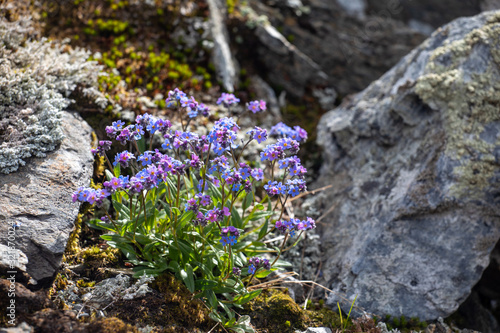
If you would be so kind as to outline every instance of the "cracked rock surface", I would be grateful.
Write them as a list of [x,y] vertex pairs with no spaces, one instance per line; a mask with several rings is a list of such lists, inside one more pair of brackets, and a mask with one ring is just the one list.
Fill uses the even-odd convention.
[[[13,268],[28,273],[36,282],[53,276],[61,263],[63,253],[72,230],[78,213],[79,204],[72,202],[71,193],[80,186],[87,185],[92,173],[93,156],[90,151],[91,147],[91,128],[80,116],[63,111],[62,124],[65,137],[58,149],[47,154],[46,158],[40,159],[32,158],[16,172],[6,175],[0,175],[0,244],[2,249],[13,247],[22,260],[15,260]],[[0,268],[8,271],[12,259],[8,255],[7,251],[3,251],[0,255]],[[14,232],[8,233],[13,224],[17,225]]]

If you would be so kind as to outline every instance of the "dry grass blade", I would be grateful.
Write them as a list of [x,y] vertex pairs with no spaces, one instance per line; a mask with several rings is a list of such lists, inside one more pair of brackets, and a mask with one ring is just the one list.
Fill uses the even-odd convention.
[[332,184],[325,186],[315,190],[305,192],[298,195],[288,200],[291,202],[302,197],[310,194],[314,194],[325,190],[333,186],[333,184]]

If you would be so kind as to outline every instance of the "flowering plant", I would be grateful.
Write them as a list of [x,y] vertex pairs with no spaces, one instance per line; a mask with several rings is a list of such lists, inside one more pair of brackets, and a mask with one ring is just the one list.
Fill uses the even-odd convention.
[[[209,109],[178,89],[169,92],[165,105],[187,113],[187,119],[181,119],[179,128],[175,129],[170,121],[159,119],[147,114],[137,116],[135,123],[127,126],[120,120],[105,128],[108,135],[130,149],[117,153],[112,164],[106,153],[111,147],[112,141],[100,141],[93,153],[105,157],[110,170],[106,170],[107,180],[100,189],[80,187],[73,195],[73,200],[100,206],[110,196],[114,211],[90,223],[95,227],[109,232],[101,237],[111,246],[120,249],[134,267],[135,275],[156,275],[169,270],[185,283],[186,287],[212,309],[211,318],[236,331],[250,331],[247,316],[236,319],[232,307],[238,307],[259,295],[260,291],[251,285],[253,278],[262,278],[285,263],[279,259],[289,238],[294,237],[296,232],[316,228],[312,218],[283,220],[286,201],[306,191],[304,176],[306,171],[297,155],[300,141],[307,139],[307,133],[299,127],[292,128],[280,123],[269,132],[277,137],[276,143],[267,145],[260,154],[260,161],[246,162],[242,160],[243,152],[254,139],[259,145],[268,139],[268,132],[258,127],[246,132],[245,139],[238,139],[239,126],[233,118],[220,118],[205,136],[188,131],[190,121],[200,115],[208,115]],[[281,246],[270,248],[262,240],[274,230],[284,235]],[[227,107],[240,101],[231,94],[224,94],[217,103]],[[266,110],[264,101],[249,102],[247,110],[254,112]],[[162,151],[152,148],[154,135],[162,135]],[[261,162],[267,166],[265,172],[259,167]],[[265,253],[274,254],[266,258],[259,256]],[[149,149],[145,148],[149,138]]]

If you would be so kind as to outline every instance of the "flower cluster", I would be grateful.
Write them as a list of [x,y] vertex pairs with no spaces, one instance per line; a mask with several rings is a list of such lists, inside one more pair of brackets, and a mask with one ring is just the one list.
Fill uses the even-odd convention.
[[202,103],[198,103],[193,97],[187,97],[186,93],[185,93],[177,88],[175,90],[169,91],[168,96],[166,100],[166,105],[169,107],[179,106],[185,109],[189,117],[190,118],[194,118],[201,114],[206,117],[209,115],[209,108]]
[[228,226],[230,227],[223,227],[221,230],[221,236],[220,243],[225,246],[228,245],[235,245],[240,234],[238,230],[234,227],[232,226]]
[[73,202],[79,201],[82,202],[87,202],[90,204],[95,204],[99,206],[102,205],[104,199],[109,196],[109,192],[105,189],[104,190],[100,189],[87,188],[83,187],[79,187],[77,191],[72,194],[72,198]]
[[106,151],[110,150],[111,148],[112,142],[110,141],[99,141],[98,147],[94,149],[91,149],[91,152],[95,155],[97,154],[101,156],[104,156]]
[[[288,199],[306,191],[305,176],[307,171],[296,154],[299,149],[299,143],[308,136],[298,125],[292,129],[282,124],[269,133],[279,136],[276,143],[267,145],[260,154],[260,162],[267,164],[262,170],[257,162],[240,160],[246,147],[254,140],[261,144],[268,139],[268,131],[257,126],[247,132],[246,141],[238,137],[240,127],[234,118],[220,118],[205,136],[189,131],[189,120],[199,114],[208,114],[208,109],[177,89],[168,93],[167,104],[187,111],[187,121],[173,129],[171,122],[146,114],[137,116],[134,123],[128,125],[118,119],[105,129],[109,137],[131,148],[117,153],[111,165],[108,157],[111,141],[100,141],[94,153],[106,157],[112,172],[107,172],[107,181],[103,182],[103,189],[79,187],[73,194],[73,200],[101,206],[106,198],[110,197],[116,214],[111,212],[95,224],[118,235],[121,243],[109,244],[125,250],[128,260],[135,265],[137,274],[152,270],[160,272],[166,268],[165,264],[184,280],[190,292],[195,292],[193,281],[218,279],[229,292],[220,293],[209,284],[201,284],[203,298],[224,297],[247,293],[244,283],[250,284],[254,274],[261,268],[269,270],[272,265],[267,258],[253,257],[248,260],[248,274],[241,275],[241,270],[248,257],[263,246],[262,240],[275,229],[293,237],[296,232],[315,228],[315,222],[311,218],[275,221],[278,213],[272,209],[281,209],[281,217]],[[267,211],[259,201],[256,186],[262,186],[270,198]],[[217,103],[228,106],[240,102],[233,94],[223,94]],[[251,101],[248,106],[253,113],[267,109],[264,101]],[[153,149],[153,135],[161,135],[164,141],[159,149]],[[146,148],[144,137],[149,138],[149,149]],[[255,225],[265,220],[266,224],[261,227]],[[289,237],[283,238],[282,250]],[[237,244],[242,239],[250,245]],[[231,274],[239,283],[229,280]],[[281,196],[274,205],[275,196]],[[280,250],[274,262],[282,255]]]
[[257,140],[258,143],[262,143],[262,142],[267,140],[268,135],[266,130],[256,126],[255,127],[254,129],[247,132],[248,135],[253,139]]
[[296,231],[301,231],[313,229],[316,227],[315,221],[309,217],[305,220],[295,219],[290,219],[290,221],[280,220],[275,223],[275,228],[279,230],[282,234],[289,232],[290,237],[294,237]]
[[120,120],[113,122],[111,126],[106,126],[106,133],[110,138],[114,138],[124,146],[128,141],[140,140],[145,133],[145,130],[152,135],[157,131],[160,131],[162,133],[166,133],[171,126],[170,121],[156,118],[148,114],[136,116],[136,124],[132,125],[125,126],[124,122]]
[[216,101],[217,105],[223,104],[224,106],[228,107],[233,104],[236,104],[240,102],[240,99],[236,98],[234,94],[228,93],[222,93],[221,97]]
[[255,100],[257,101],[253,101],[249,102],[248,106],[248,110],[254,112],[252,113],[257,113],[263,111],[264,111],[267,109],[266,104],[266,102],[262,100]]
[[249,261],[248,274],[253,274],[262,267],[267,270],[271,269],[271,265],[268,259],[264,259],[257,257],[252,257]]
[[307,138],[307,132],[299,126],[295,126],[292,128],[281,122],[271,128],[270,133],[270,134],[274,136],[281,137],[290,138],[299,142],[301,141],[305,141]]

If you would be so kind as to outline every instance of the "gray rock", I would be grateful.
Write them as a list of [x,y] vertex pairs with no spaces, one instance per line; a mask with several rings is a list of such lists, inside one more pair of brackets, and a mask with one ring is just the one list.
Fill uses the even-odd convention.
[[229,37],[225,23],[226,6],[225,2],[218,0],[207,0],[210,11],[211,33],[214,42],[213,55],[213,62],[218,75],[222,82],[224,89],[228,92],[233,92],[237,82],[237,72],[235,62],[233,59],[229,45]]
[[296,333],[332,333],[331,329],[330,329],[326,327],[309,327],[306,331],[300,332],[302,331],[296,331]]
[[495,10],[500,9],[500,1],[498,0],[482,0],[480,4],[480,7],[482,11]]
[[26,323],[27,322],[22,322],[21,324],[16,327],[6,328],[0,328],[0,333],[30,333],[34,332],[34,328]]
[[[338,1],[326,0],[311,0],[302,2],[309,10],[298,17],[296,10],[281,6],[266,5],[261,1],[252,0],[248,2],[257,15],[267,16],[270,23],[269,27],[280,27],[279,35],[265,26],[255,29],[254,34],[259,42],[253,47],[258,57],[253,61],[258,70],[267,74],[266,80],[283,89],[294,98],[301,97],[309,89],[331,87],[342,97],[348,94],[362,90],[371,82],[375,80],[424,39],[422,35],[391,16],[363,15],[362,1],[352,1],[348,4],[354,11],[345,11]],[[340,1],[346,6],[346,1]],[[359,3],[354,10],[355,3]]]
[[[425,39],[438,27],[458,17],[477,15],[483,10],[498,8],[499,0],[466,1],[460,0],[427,0],[417,1],[383,0],[301,0],[303,7],[309,10],[300,12],[286,1],[263,1],[251,0],[247,2],[254,11],[256,17],[266,17],[272,26],[276,27],[292,46],[318,66],[320,71],[327,75],[326,83],[318,83],[311,79],[318,68],[307,70],[308,63],[301,62],[301,57],[286,56],[274,51],[274,44],[254,43],[258,33],[263,33],[257,30],[252,33],[243,34],[245,42],[241,44],[242,54],[248,54],[248,45],[252,45],[252,57],[246,66],[254,66],[257,72],[268,74],[264,78],[274,86],[280,87],[293,97],[302,97],[303,93],[315,88],[333,87],[341,98],[364,89],[372,82],[376,80]],[[242,29],[238,25],[238,31],[231,30],[230,34],[240,34]],[[246,18],[243,23],[249,23]]]
[[262,60],[269,66],[286,71],[286,68],[293,68],[293,71],[288,72],[289,78],[284,79],[274,76],[282,74],[278,74],[280,70],[269,72],[270,79],[274,82],[280,82],[289,93],[296,96],[301,96],[304,91],[304,87],[310,84],[326,84],[328,77],[322,70],[318,64],[299,49],[292,44],[272,25],[267,23],[257,25],[255,32],[256,36],[264,47],[258,50]]
[[[92,131],[89,125],[77,115],[64,111],[62,115],[62,127],[65,137],[58,149],[47,154],[45,158],[30,159],[27,163],[16,172],[8,175],[0,175],[0,245],[11,247],[21,255],[27,257],[26,272],[35,280],[39,280],[52,277],[61,263],[62,256],[79,210],[79,204],[72,202],[71,194],[80,186],[87,185],[92,173],[93,156],[90,151],[90,135]],[[14,234],[9,236],[8,231],[14,224],[18,225]],[[3,264],[3,259],[0,263],[3,269],[9,269]],[[17,268],[22,269],[22,261]]]
[[355,16],[361,19],[365,18],[365,13],[367,5],[366,0],[337,0],[337,3],[341,6],[344,11],[350,15]]
[[317,187],[332,184],[334,189],[321,193],[320,207],[326,212],[334,208],[324,219],[320,229],[324,254],[323,277],[333,290],[328,301],[334,306],[338,300],[348,310],[351,304],[342,301],[341,295],[351,300],[357,295],[356,305],[371,313],[429,320],[452,314],[467,297],[489,262],[489,256],[500,236],[499,202],[500,174],[500,114],[497,106],[500,101],[500,52],[498,48],[500,37],[500,12],[489,12],[470,18],[459,19],[439,29],[420,46],[405,57],[392,69],[362,92],[325,115],[318,126],[318,142],[324,149],[324,161]]

